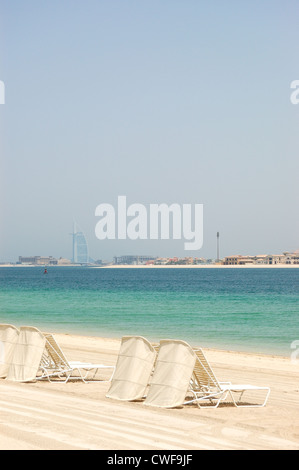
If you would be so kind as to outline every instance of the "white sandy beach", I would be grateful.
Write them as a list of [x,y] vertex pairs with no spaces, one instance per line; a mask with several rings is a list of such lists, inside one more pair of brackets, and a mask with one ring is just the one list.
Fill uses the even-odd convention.
[[[247,383],[272,387],[267,405],[263,408],[238,408],[228,405],[221,406],[217,409],[200,409],[196,406],[186,406],[175,409],[162,409],[146,407],[140,402],[120,402],[104,397],[109,387],[109,382],[85,383],[79,382],[57,383],[42,382],[28,383],[18,383],[5,380],[0,380],[0,450],[7,450],[105,450],[214,450],[218,449],[251,450],[299,449],[299,364],[292,362],[291,358],[205,349],[206,355],[220,380],[228,380],[238,383]],[[54,334],[69,360],[84,360],[114,365],[116,361],[120,343],[119,339]],[[108,378],[108,371],[101,378]]]

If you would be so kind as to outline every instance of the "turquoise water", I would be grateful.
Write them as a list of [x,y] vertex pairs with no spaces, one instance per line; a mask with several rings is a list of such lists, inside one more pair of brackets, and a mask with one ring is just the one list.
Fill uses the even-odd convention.
[[299,339],[299,269],[269,269],[265,268],[235,269],[154,269],[96,269],[84,267],[48,267],[48,274],[44,275],[42,267],[0,268],[0,323],[12,323],[17,326],[29,325],[53,332],[61,332],[100,336],[119,337],[128,334],[142,335],[153,341],[165,338],[181,339],[203,347],[218,347],[226,349],[269,353],[290,356],[292,342]]

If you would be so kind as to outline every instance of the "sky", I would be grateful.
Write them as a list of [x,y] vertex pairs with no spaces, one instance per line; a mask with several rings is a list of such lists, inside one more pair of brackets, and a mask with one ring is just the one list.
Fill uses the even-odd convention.
[[[298,205],[299,201],[299,106],[291,103],[291,82],[299,79],[299,0],[228,1],[178,0],[64,0],[40,1],[0,0],[0,79],[5,85],[5,104],[0,104],[0,261],[17,261],[18,257],[35,255],[71,258],[73,221],[84,231],[92,259],[110,260],[115,256],[128,255],[216,257],[216,233],[220,232],[220,257],[236,254],[275,254],[299,249]],[[97,205],[107,202],[117,208],[118,196],[126,196],[128,204],[203,204],[203,244],[200,250],[184,251],[184,240],[99,240],[95,234]]]

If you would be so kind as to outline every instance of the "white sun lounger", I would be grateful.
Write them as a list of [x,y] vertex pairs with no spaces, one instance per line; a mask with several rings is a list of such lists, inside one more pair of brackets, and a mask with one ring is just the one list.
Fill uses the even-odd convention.
[[6,378],[6,380],[9,380],[21,382],[27,382],[34,381],[36,377],[44,350],[46,341],[42,333],[37,329],[33,327],[21,327],[17,342],[14,347]]
[[132,401],[144,398],[153,369],[156,356],[155,348],[144,338],[140,336],[124,336],[122,339],[114,374],[106,397],[121,400]]
[[[44,333],[45,341],[46,339],[45,348],[45,353],[41,362],[40,367],[42,374],[39,379],[47,378],[50,381],[57,378],[62,379],[66,382],[71,379],[78,379],[84,382],[95,381],[94,379],[99,369],[105,370],[108,369],[112,370],[109,380],[100,380],[100,382],[109,382],[114,372],[115,366],[77,361],[68,361],[68,360],[52,334]],[[87,378],[90,372],[93,372],[92,377]]]
[[145,405],[169,408],[177,407],[183,405],[187,394],[196,359],[196,356],[193,350],[186,342],[178,340],[161,340],[157,359],[152,379],[150,383],[149,390],[144,402]]
[[0,378],[6,378],[8,371],[12,358],[14,349],[19,337],[19,330],[15,326],[8,324],[0,324]]
[[[160,345],[159,352],[149,390],[144,402],[145,405],[171,408],[187,404],[195,403],[200,407],[218,407],[221,402],[225,401],[229,396],[236,407],[261,407],[266,405],[270,392],[269,387],[246,384],[233,384],[230,382],[219,382],[216,377],[205,356],[202,349],[193,349],[188,343],[178,340],[161,340]],[[244,401],[245,395],[248,396],[250,391],[250,402]],[[260,399],[262,394],[263,401]]]
[[[233,384],[230,382],[219,382],[215,375],[201,348],[195,350],[196,356],[196,361],[190,386],[190,392],[193,398],[185,403],[195,403],[200,407],[204,407],[215,408],[229,396],[236,407],[262,407],[266,405],[270,392],[270,387],[258,386],[247,384]],[[251,403],[247,401],[240,401],[244,398],[244,394],[248,395],[247,391],[252,393],[249,395],[254,395],[254,400],[258,403]],[[261,394],[264,398],[261,403],[259,403]],[[238,399],[235,398],[237,393]]]

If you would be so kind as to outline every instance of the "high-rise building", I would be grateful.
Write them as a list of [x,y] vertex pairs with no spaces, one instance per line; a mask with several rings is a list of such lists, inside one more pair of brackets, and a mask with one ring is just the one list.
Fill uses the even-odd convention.
[[75,222],[74,224],[74,228],[72,236],[73,236],[73,263],[80,264],[87,264],[89,261],[88,247],[86,239],[83,232],[81,231],[77,231],[77,228]]

